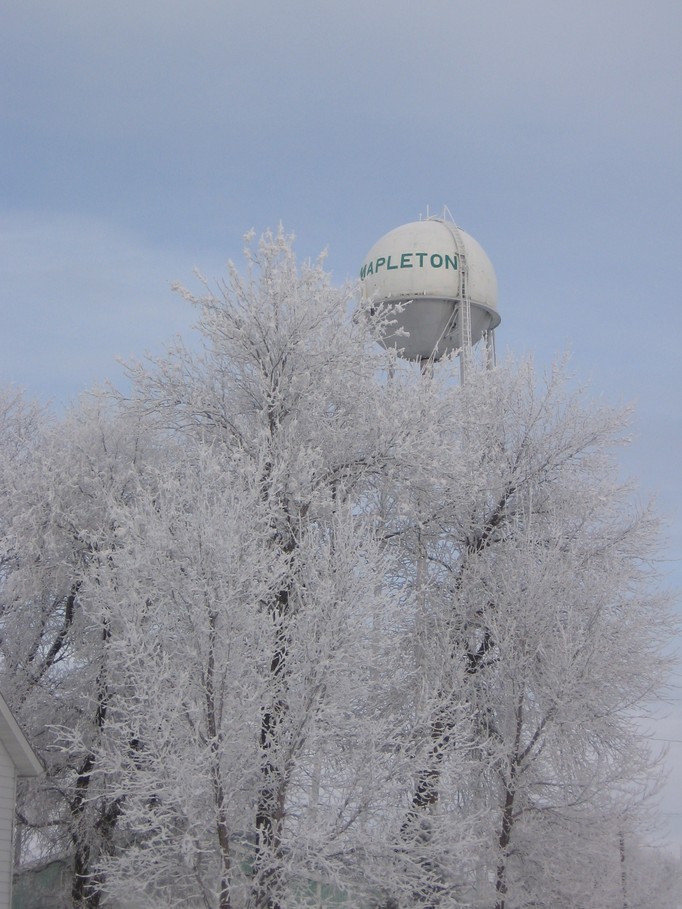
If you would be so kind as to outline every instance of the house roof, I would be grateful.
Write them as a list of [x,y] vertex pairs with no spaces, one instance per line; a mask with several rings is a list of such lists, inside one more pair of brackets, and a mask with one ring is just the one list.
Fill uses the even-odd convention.
[[0,694],[0,741],[7,751],[15,766],[19,777],[28,777],[40,775],[43,771],[42,764],[35,754],[12,714],[4,699]]

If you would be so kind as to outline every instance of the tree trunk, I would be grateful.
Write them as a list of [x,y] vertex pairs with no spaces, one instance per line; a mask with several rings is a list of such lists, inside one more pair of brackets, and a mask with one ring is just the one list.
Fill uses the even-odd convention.
[[[91,847],[87,837],[79,833],[77,827],[72,834],[72,839],[75,847],[72,886],[72,899],[75,907],[86,909],[98,909],[100,898],[99,893],[92,889],[90,877]],[[89,754],[79,768],[76,784],[76,794],[70,805],[72,819],[77,820],[82,816],[85,806],[90,780],[90,776],[94,763],[94,756]]]
[[495,909],[505,909],[505,902],[507,891],[507,851],[509,846],[513,824],[514,795],[513,784],[511,780],[505,789],[505,801],[503,810],[501,827],[498,839],[499,857],[496,872],[496,902]]
[[509,767],[508,777],[504,781],[504,804],[498,841],[499,857],[496,872],[496,889],[497,899],[495,909],[505,909],[505,902],[508,889],[507,878],[507,871],[508,853],[514,821],[514,809],[517,774],[524,756],[532,746],[528,745],[522,754],[521,746],[524,718],[524,710],[523,693],[521,693],[516,704],[515,715],[516,724],[514,740],[514,747]]
[[623,909],[628,909],[627,888],[626,858],[625,841],[624,832],[621,830],[619,834],[619,846],[621,875],[621,885],[623,904],[622,902]]
[[[97,835],[105,839],[111,838],[120,810],[120,803],[113,803],[105,807],[98,824],[91,829],[81,829],[81,820],[85,811],[91,779],[91,774],[95,764],[95,754],[90,752],[79,767],[75,789],[75,795],[70,804],[71,817],[74,824],[71,837],[75,847],[72,887],[72,897],[74,905],[78,909],[98,909],[101,898],[101,881],[96,879],[92,873],[93,849],[93,837]],[[94,724],[97,735],[102,730],[106,717],[108,702],[108,693],[102,665],[97,681],[97,707]],[[102,632],[102,640],[105,647],[111,633],[105,621]]]
[[279,592],[272,610],[273,619],[277,625],[275,648],[270,664],[270,676],[273,686],[273,697],[271,703],[263,713],[260,732],[261,766],[262,781],[258,797],[256,817],[256,856],[255,865],[256,879],[255,902],[256,909],[282,909],[277,894],[281,887],[281,837],[284,814],[285,785],[277,760],[277,753],[281,738],[281,729],[287,710],[284,694],[287,653],[287,643],[285,625],[289,602],[289,591],[285,589]]
[[211,742],[212,780],[216,811],[216,823],[220,860],[219,909],[231,909],[232,870],[231,843],[226,801],[220,764],[222,740],[215,689],[215,649],[217,642],[217,616],[212,612],[209,617],[210,639],[208,662],[206,673],[206,688],[205,693],[208,731]]

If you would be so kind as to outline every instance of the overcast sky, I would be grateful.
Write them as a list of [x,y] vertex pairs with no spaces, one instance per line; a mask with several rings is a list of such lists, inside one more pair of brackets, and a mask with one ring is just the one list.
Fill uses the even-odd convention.
[[[123,376],[115,360],[160,350],[175,332],[187,332],[193,316],[169,288],[177,280],[192,286],[195,267],[211,279],[220,276],[228,259],[240,260],[243,233],[282,225],[296,234],[298,255],[309,258],[328,247],[328,265],[338,283],[357,274],[365,254],[381,234],[447,204],[456,221],[483,245],[496,269],[501,292],[497,352],[533,353],[542,364],[569,350],[575,375],[591,380],[594,395],[637,403],[633,445],[623,462],[647,494],[655,492],[671,522],[666,571],[672,585],[680,585],[682,549],[680,295],[682,280],[682,5],[679,0],[376,0],[266,2],[262,0],[4,0],[0,33],[0,309],[0,378],[61,407],[91,385]],[[678,689],[654,735],[670,739],[667,841],[682,849],[682,692]]]

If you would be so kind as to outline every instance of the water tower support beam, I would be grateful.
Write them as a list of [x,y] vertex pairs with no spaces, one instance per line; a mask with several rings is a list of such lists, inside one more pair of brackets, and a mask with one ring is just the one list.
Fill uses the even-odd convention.
[[496,365],[495,335],[493,329],[488,329],[484,334],[485,353],[486,361],[486,368],[490,370],[494,369]]

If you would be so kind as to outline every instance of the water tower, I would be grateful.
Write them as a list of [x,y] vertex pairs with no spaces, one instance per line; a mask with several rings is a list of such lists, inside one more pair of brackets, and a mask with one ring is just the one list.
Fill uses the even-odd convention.
[[494,364],[494,330],[500,322],[497,306],[497,282],[491,262],[480,245],[445,215],[405,224],[387,233],[371,248],[364,261],[360,273],[363,297],[368,306],[384,310],[389,318],[382,342],[396,349],[400,356],[426,364],[454,351],[459,353],[463,378],[473,346],[483,339],[486,345],[488,364]]

